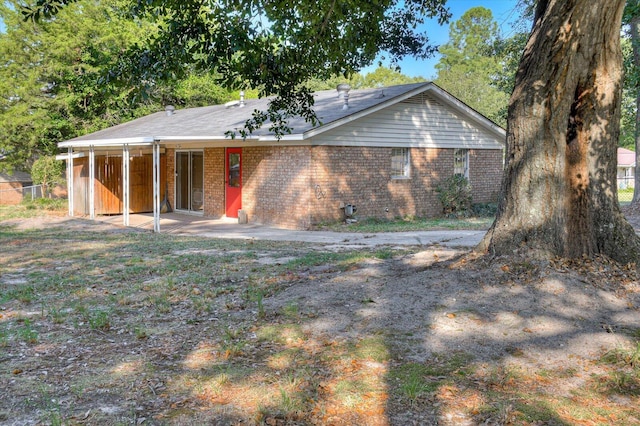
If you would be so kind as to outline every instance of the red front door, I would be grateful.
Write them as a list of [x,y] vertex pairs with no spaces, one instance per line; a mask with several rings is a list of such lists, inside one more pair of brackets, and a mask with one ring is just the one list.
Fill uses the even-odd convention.
[[238,218],[238,212],[242,207],[242,148],[227,148],[226,153],[226,184],[226,216],[232,218]]

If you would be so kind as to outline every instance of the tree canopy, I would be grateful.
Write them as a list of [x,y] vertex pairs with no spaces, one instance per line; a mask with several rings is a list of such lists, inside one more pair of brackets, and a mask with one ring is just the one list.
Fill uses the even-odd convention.
[[[157,31],[150,32],[145,40],[121,53],[118,67],[110,73],[107,80],[125,82],[144,81],[147,89],[160,82],[185,76],[185,64],[193,65],[196,69],[215,70],[220,74],[219,82],[226,87],[258,90],[259,96],[275,95],[267,111],[257,111],[245,127],[249,131],[271,120],[271,128],[278,136],[288,132],[287,118],[297,115],[316,123],[311,92],[304,83],[311,79],[324,80],[336,75],[350,76],[373,63],[381,52],[388,56],[392,63],[408,55],[424,58],[433,54],[435,50],[425,33],[417,30],[426,18],[434,17],[443,23],[451,16],[445,6],[446,0],[388,0],[372,2],[320,0],[315,2],[250,0],[238,1],[153,0],[144,2],[129,0],[130,13],[135,19],[153,22]],[[24,10],[28,18],[41,21],[49,19],[74,0],[38,0],[33,6]]]
[[[160,109],[165,103],[180,106],[199,106],[227,101],[232,97],[229,91],[215,84],[216,76],[209,71],[195,72],[187,65],[184,78],[150,84],[131,80],[126,86],[108,78],[113,69],[117,69],[122,52],[129,50],[157,31],[157,23],[130,19],[122,0],[86,0],[62,9],[54,19],[44,19],[37,22],[25,21],[19,10],[20,2],[7,0],[0,5],[0,17],[7,28],[0,35],[0,151],[3,159],[0,166],[3,170],[28,169],[37,156],[56,154],[57,142],[123,122]],[[139,87],[146,84],[147,97],[141,98]]]
[[43,194],[50,193],[57,185],[61,185],[65,183],[65,179],[63,178],[65,166],[63,161],[56,160],[55,156],[44,155],[40,157],[35,161],[31,170],[31,176],[35,184],[42,186]]
[[360,73],[354,74],[347,79],[342,75],[334,76],[328,79],[311,79],[304,84],[313,91],[336,89],[336,85],[347,82],[353,89],[386,87],[394,85],[409,84],[426,81],[421,77],[411,77],[403,74],[397,70],[382,66],[380,66],[372,71],[364,74]]
[[502,39],[496,23],[490,10],[479,6],[469,9],[461,18],[450,25],[448,42],[440,47],[439,51],[442,56],[436,67],[438,73],[435,83],[503,127],[507,124],[507,106],[513,85],[516,70],[527,35],[521,32],[508,39]]
[[121,105],[123,94],[99,89],[100,70],[111,66],[115,63],[120,52],[142,35],[149,28],[124,18],[117,9],[117,1],[87,1],[61,11],[57,19],[41,23],[25,22],[19,11],[19,3],[6,1],[0,5],[0,15],[6,26],[5,32],[0,35],[0,57],[4,59],[0,65],[0,150],[5,154],[2,168],[28,167],[36,154],[55,154],[56,142],[118,122],[130,116]]

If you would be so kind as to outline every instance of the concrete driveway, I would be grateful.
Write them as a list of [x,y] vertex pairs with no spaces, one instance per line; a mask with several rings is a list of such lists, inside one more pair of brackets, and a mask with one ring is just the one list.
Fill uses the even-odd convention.
[[[409,245],[432,245],[437,244],[452,247],[475,247],[487,231],[461,230],[419,231],[403,232],[373,233],[335,232],[325,231],[304,231],[283,229],[254,224],[239,224],[233,219],[213,219],[174,213],[161,214],[160,232],[181,235],[196,235],[211,238],[267,240],[276,241],[293,241],[337,245],[342,247],[357,246],[370,247],[384,245],[400,246]],[[130,226],[145,229],[153,229],[153,216],[146,214],[130,215]],[[122,225],[122,216],[103,216],[96,220],[117,225]]]

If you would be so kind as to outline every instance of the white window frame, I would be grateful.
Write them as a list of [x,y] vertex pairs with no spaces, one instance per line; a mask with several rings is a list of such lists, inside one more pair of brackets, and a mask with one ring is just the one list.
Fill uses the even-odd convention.
[[410,178],[410,152],[409,148],[392,148],[391,155],[391,179],[406,179]]
[[[176,177],[174,180],[174,194],[173,201],[174,211],[185,214],[200,216],[204,214],[204,201],[205,171],[205,158],[203,149],[177,149],[174,153],[174,172]],[[192,177],[193,153],[201,153],[203,163],[202,178],[203,188],[200,187],[203,206],[202,209],[193,209],[193,201],[194,191]],[[188,190],[187,194],[182,194],[182,196],[186,196],[188,208],[186,209],[178,207],[178,183],[178,154],[188,154],[188,171],[187,176],[188,182],[187,186]]]
[[469,149],[457,148],[454,151],[454,175],[460,175],[469,180]]

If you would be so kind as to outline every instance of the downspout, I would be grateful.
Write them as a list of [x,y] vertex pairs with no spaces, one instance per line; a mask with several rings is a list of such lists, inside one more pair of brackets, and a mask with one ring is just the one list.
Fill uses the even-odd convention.
[[153,194],[154,208],[153,206],[154,214],[154,232],[159,233],[160,231],[160,145],[159,140],[155,139],[153,143]]
[[128,144],[123,144],[123,160],[122,164],[123,169],[122,174],[123,172],[123,222],[124,226],[129,226],[130,222],[129,218],[130,206],[130,153]]
[[93,145],[90,145],[89,150],[89,183],[88,181],[89,189],[89,211],[90,219],[93,220],[95,219],[95,149]]
[[69,146],[68,151],[67,172],[68,176],[67,185],[68,186],[67,190],[68,204],[69,212],[68,213],[70,217],[74,217],[74,173],[73,166],[74,168],[73,161],[73,148]]

